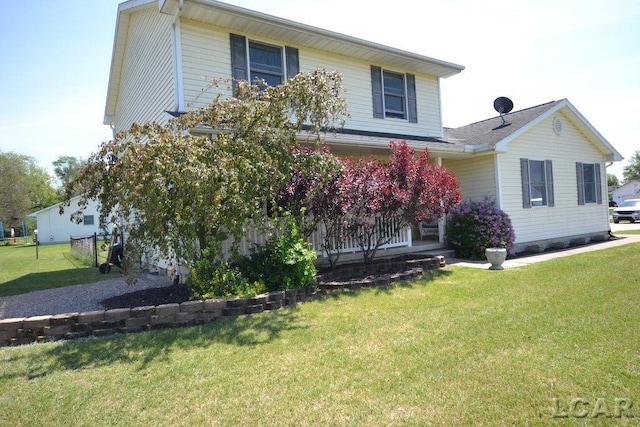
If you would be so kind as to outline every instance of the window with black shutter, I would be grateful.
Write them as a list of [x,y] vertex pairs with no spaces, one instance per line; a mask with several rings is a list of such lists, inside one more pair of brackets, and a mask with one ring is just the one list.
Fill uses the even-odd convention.
[[281,84],[288,78],[293,77],[299,73],[299,54],[297,48],[277,46],[248,39],[244,36],[231,34],[230,38],[232,75],[234,83],[240,80],[246,80],[253,83],[257,80],[263,80],[268,86],[275,86]]
[[392,118],[406,120],[415,123],[417,122],[417,102],[415,76],[413,74],[401,73],[380,68],[382,67],[371,66],[372,99],[373,103],[373,118]]

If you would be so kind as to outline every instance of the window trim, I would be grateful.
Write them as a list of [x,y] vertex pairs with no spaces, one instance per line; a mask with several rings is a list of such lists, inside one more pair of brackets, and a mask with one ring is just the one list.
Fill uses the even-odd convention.
[[[555,206],[554,193],[552,160],[545,160],[521,158],[521,178],[523,201],[523,208],[526,209],[534,208],[553,207]],[[532,194],[530,166],[532,162],[541,162],[543,166],[544,182],[544,187],[546,195],[546,204],[536,205],[532,204],[531,194]]]
[[281,53],[282,79],[281,83],[300,73],[299,58],[299,49],[284,45],[276,45],[258,40],[254,39],[250,40],[247,36],[230,33],[230,45],[231,65],[232,85],[234,94],[236,90],[237,82],[242,80],[250,82],[251,69],[250,52],[250,43],[254,43],[268,47],[279,49]]
[[[576,162],[576,175],[577,183],[578,205],[590,205],[594,204],[599,205],[603,204],[602,197],[602,175],[601,168],[599,163],[590,163]],[[595,201],[587,201],[586,196],[587,196],[586,185],[589,184],[585,180],[584,170],[588,166],[592,167],[594,172],[593,176],[594,180],[593,185]]]
[[[545,162],[541,160],[530,159],[528,163],[529,173],[529,190],[531,207],[534,208],[548,206],[548,197],[547,184],[548,180],[545,166]],[[532,179],[532,166],[540,166],[542,173],[542,182],[534,182]],[[541,196],[541,200],[539,204],[535,204],[533,196],[534,186],[537,187],[538,185],[542,187]]]
[[[252,74],[257,73],[280,77],[280,85],[286,80],[286,72],[287,68],[286,57],[283,46],[278,46],[255,40],[246,38],[247,69],[248,73],[249,82],[253,84],[255,80],[252,76]],[[251,47],[260,49],[262,47],[265,52],[270,50],[273,52],[278,51],[280,58],[280,74],[275,73],[270,70],[261,70],[253,66],[254,61],[251,61]]]
[[[91,226],[95,225],[95,218],[93,214],[89,215],[87,215],[83,214],[83,225],[87,226]],[[91,218],[90,224],[86,222],[86,218]]]
[[[411,123],[418,123],[417,106],[417,99],[415,75],[371,65],[371,81],[372,91],[373,117],[381,119],[391,119],[400,120]],[[385,77],[385,73],[394,74],[398,76],[402,76],[403,90],[404,118],[396,117],[392,114],[387,115],[386,102],[386,94],[384,81]],[[390,93],[389,96],[399,96],[396,94]]]
[[[391,118],[406,121],[408,120],[408,102],[406,78],[405,74],[385,69],[382,69],[382,81],[383,103],[383,109],[385,118]],[[402,102],[401,103],[403,108],[402,111],[398,110],[393,110],[387,107],[387,97],[401,98]],[[390,86],[388,88],[385,82],[386,80],[392,78],[396,79],[402,83],[402,87],[401,92]]]

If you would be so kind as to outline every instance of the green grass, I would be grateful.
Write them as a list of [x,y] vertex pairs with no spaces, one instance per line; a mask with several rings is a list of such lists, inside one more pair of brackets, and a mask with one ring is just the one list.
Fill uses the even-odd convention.
[[[100,274],[97,268],[90,268],[83,265],[77,260],[70,256],[70,247],[69,243],[38,246],[38,256],[36,260],[36,245],[0,246],[0,297],[19,294],[33,291],[72,285],[90,283],[110,278],[109,275]],[[102,254],[102,259],[106,259],[106,255]]]
[[[147,332],[103,339],[92,339],[0,349],[0,425],[330,425],[574,425],[584,422],[632,424],[640,417],[640,332],[637,325],[640,308],[640,267],[629,259],[637,259],[640,243],[573,256],[500,272],[451,266],[424,279],[402,286],[338,294],[287,309],[193,327]],[[633,399],[636,418],[552,418],[555,398],[563,415],[573,398],[583,398],[591,413],[598,399],[608,405],[606,415],[615,415],[615,399]]]

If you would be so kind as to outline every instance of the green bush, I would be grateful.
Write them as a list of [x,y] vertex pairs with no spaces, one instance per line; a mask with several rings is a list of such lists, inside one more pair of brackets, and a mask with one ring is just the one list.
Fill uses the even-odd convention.
[[269,291],[285,290],[299,288],[313,283],[317,272],[315,265],[317,253],[311,246],[300,232],[290,216],[285,216],[287,230],[283,235],[269,240],[263,245],[254,247],[249,257],[242,257],[237,262],[242,273],[251,281],[260,281],[264,283]]
[[188,277],[186,283],[191,295],[192,299],[204,299],[228,297],[251,297],[268,291],[263,282],[257,281],[252,282],[242,275],[241,271],[226,262],[211,261],[206,256],[202,256],[191,269]]

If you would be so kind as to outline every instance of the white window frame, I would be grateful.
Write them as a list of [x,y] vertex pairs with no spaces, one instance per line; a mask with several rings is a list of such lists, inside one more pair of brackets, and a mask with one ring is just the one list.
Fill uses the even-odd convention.
[[[406,73],[399,72],[383,68],[382,68],[381,72],[383,109],[385,119],[394,119],[399,120],[408,121],[408,107],[409,109],[408,101],[407,84]],[[403,117],[398,117],[394,115],[389,115],[387,109],[386,100],[387,92],[385,82],[385,74],[392,74],[397,76],[401,76],[402,80],[403,88],[403,93],[402,97],[404,106]],[[399,95],[390,93],[389,96],[397,96]],[[396,112],[391,111],[392,114]]]
[[[545,161],[544,160],[528,159],[529,175],[529,197],[532,208],[543,207],[547,207],[549,198],[547,193],[548,185],[548,180]],[[544,192],[542,199],[542,203],[541,201],[539,205],[534,203],[534,183],[532,179],[531,168],[531,164],[534,162],[542,165],[542,170],[543,176],[542,185]]]
[[[253,77],[254,70],[251,59],[251,49],[252,45],[258,47],[262,46],[274,49],[278,49],[280,53],[281,64],[280,85],[286,80],[286,74],[287,66],[286,59],[285,50],[284,46],[275,45],[270,43],[263,42],[258,40],[250,39],[247,36],[246,41],[246,50],[247,72],[249,82],[253,84],[255,80],[254,75]],[[256,69],[256,72],[260,72],[265,74],[269,74],[271,73],[261,71]]]
[[[597,204],[598,197],[598,193],[596,175],[596,163],[582,163],[583,182],[582,183],[583,188],[582,189],[584,196],[584,204]],[[586,179],[585,168],[587,167],[591,167],[593,181],[589,183]],[[593,200],[588,200],[587,196],[588,194],[587,189],[588,184],[591,188],[592,192]]]
[[[83,215],[83,225],[87,226],[91,226],[95,225],[95,216],[93,215]],[[86,218],[91,218],[91,222],[89,225],[86,221]]]

